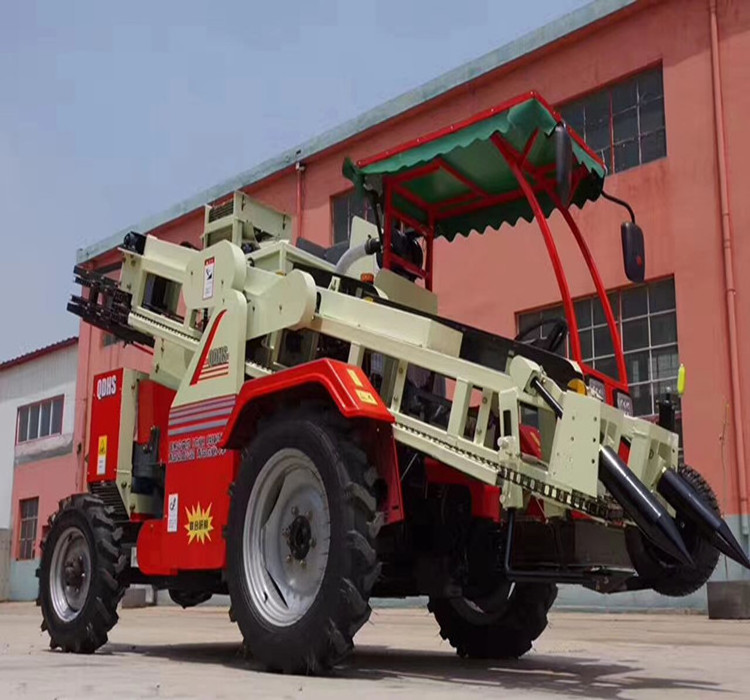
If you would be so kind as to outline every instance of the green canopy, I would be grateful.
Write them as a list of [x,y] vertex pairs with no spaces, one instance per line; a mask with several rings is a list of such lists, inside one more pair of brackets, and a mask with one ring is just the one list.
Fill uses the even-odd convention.
[[[551,136],[560,119],[534,94],[524,99],[516,100],[508,107],[490,111],[484,116],[464,123],[355,164],[347,158],[342,172],[361,190],[383,191],[383,184],[388,185],[396,215],[403,215],[426,226],[431,215],[435,225],[435,235],[451,240],[458,234],[467,235],[472,231],[484,232],[486,228],[498,229],[503,223],[514,224],[520,217],[530,222],[533,218],[532,210],[508,164],[493,140],[499,138],[521,159],[527,148],[524,166],[537,175],[528,180],[537,187],[543,179],[554,179],[555,147]],[[606,168],[575,134],[573,140],[574,189],[570,201],[580,207],[587,201],[597,199],[602,189]],[[546,217],[555,209],[551,199],[539,186],[537,196]]]

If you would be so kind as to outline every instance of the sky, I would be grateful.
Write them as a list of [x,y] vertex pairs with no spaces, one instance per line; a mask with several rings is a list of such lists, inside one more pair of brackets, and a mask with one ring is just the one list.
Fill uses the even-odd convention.
[[0,362],[77,333],[79,320],[66,311],[76,250],[105,238],[355,116],[586,4],[588,0],[529,0],[519,3],[484,0],[277,0],[270,2],[239,0],[134,0],[124,3],[95,0],[2,0],[0,31],[0,217],[0,293],[5,305],[0,333]]

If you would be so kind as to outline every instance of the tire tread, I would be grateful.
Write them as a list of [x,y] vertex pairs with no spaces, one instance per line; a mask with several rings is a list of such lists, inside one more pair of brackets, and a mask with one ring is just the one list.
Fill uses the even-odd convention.
[[[51,515],[45,528],[41,547],[42,557],[37,573],[40,580],[40,594],[37,600],[43,611],[42,629],[50,634],[50,647],[67,652],[91,654],[108,641],[108,633],[118,621],[117,607],[125,589],[120,577],[127,565],[127,559],[122,552],[121,544],[123,533],[122,528],[116,526],[111,517],[111,513],[98,498],[89,494],[79,494],[62,499],[59,503],[59,510]],[[86,619],[77,618],[74,624],[57,621],[54,617],[54,611],[48,599],[49,593],[44,587],[49,585],[50,568],[52,552],[46,552],[46,545],[60,516],[75,510],[84,517],[92,533],[95,548],[94,557],[96,567],[92,577],[95,598],[80,612]]]

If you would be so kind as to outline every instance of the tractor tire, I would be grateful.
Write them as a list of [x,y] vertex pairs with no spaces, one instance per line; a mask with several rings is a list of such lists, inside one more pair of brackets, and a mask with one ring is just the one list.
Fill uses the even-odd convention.
[[109,632],[119,619],[116,610],[125,589],[119,578],[126,566],[127,560],[121,549],[122,529],[115,526],[108,510],[100,499],[88,494],[79,494],[61,500],[58,511],[50,517],[42,544],[42,556],[37,575],[40,581],[38,602],[43,614],[42,630],[49,632],[51,648],[59,648],[64,652],[92,653],[107,642]]
[[[666,596],[675,597],[682,597],[697,591],[708,581],[714,570],[719,558],[719,551],[701,536],[694,524],[685,518],[677,510],[675,520],[694,563],[694,567],[675,562],[662,552],[636,528],[627,528],[626,533],[627,548],[633,566],[646,587]],[[711,510],[720,516],[720,510],[717,498],[712,488],[699,472],[685,465],[679,468],[679,473],[696,491]]]
[[233,485],[228,530],[228,585],[231,601],[230,617],[238,623],[248,654],[269,669],[286,673],[310,674],[328,671],[353,649],[353,636],[370,617],[369,594],[381,570],[373,544],[379,527],[373,489],[377,474],[353,439],[353,425],[327,406],[310,405],[275,415],[260,424],[255,438],[245,450],[237,479]]
[[541,634],[548,624],[547,615],[557,595],[557,585],[542,583],[519,583],[512,587],[506,585],[500,601],[485,609],[465,598],[431,598],[428,603],[428,609],[434,616],[439,626],[441,637],[452,645],[460,657],[478,659],[499,659],[518,658],[530,650],[533,643]]

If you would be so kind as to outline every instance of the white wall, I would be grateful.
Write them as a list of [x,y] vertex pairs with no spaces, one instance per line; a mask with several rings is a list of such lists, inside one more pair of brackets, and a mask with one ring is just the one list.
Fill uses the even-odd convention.
[[[77,344],[68,347],[4,370],[0,371],[0,529],[11,528],[11,502],[14,466],[19,459],[42,458],[70,448],[73,438],[75,410],[75,397],[77,366]],[[64,395],[62,435],[39,439],[16,449],[15,441],[16,435],[17,410],[20,406],[56,396]]]

